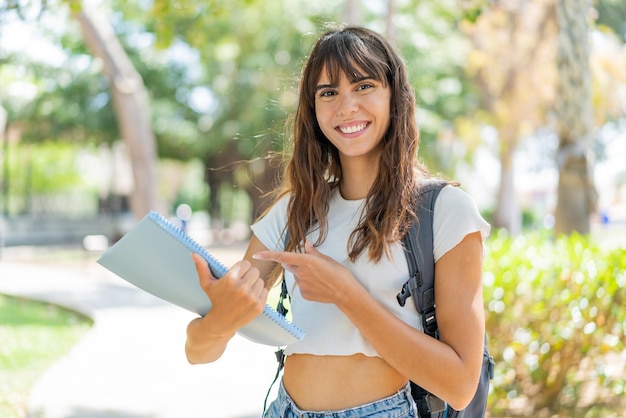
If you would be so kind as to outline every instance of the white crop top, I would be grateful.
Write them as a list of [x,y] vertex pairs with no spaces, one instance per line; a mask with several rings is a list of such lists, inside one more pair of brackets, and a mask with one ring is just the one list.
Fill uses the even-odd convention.
[[[348,258],[346,242],[359,221],[365,200],[345,200],[337,189],[333,194],[329,205],[327,237],[317,249],[324,254],[345,265],[376,300],[400,319],[421,330],[421,319],[411,302],[401,308],[395,297],[409,277],[408,267],[401,242],[391,245],[391,258],[384,257],[377,263],[369,261],[366,250],[353,264]],[[359,353],[369,356],[378,356],[377,352],[352,323],[335,305],[308,301],[302,298],[291,273],[286,272],[285,279],[291,298],[291,310],[293,323],[306,332],[306,336],[301,340],[286,347],[285,354],[301,353],[319,355],[351,355]],[[462,241],[465,236],[473,232],[480,231],[483,241],[490,233],[490,226],[480,215],[473,199],[458,187],[446,186],[441,191],[436,201],[433,222],[435,261]],[[284,250],[284,243],[281,235],[286,223],[286,210],[289,199],[287,195],[275,204],[265,216],[251,227],[254,234],[268,249]],[[315,229],[309,233],[308,238],[314,244],[320,232]]]

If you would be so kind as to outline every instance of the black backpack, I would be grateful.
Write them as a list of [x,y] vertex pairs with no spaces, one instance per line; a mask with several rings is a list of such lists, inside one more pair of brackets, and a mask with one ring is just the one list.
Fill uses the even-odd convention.
[[[448,182],[437,180],[432,180],[421,186],[416,201],[416,209],[418,221],[414,223],[409,231],[402,240],[409,269],[410,278],[404,285],[397,297],[398,303],[402,306],[406,304],[406,299],[413,295],[413,300],[417,311],[421,313],[424,332],[434,338],[438,338],[438,330],[435,313],[434,282],[433,231],[432,225],[435,201],[440,191]],[[415,384],[411,381],[411,392],[417,406],[420,418],[481,418],[485,416],[486,405],[489,388],[489,382],[494,376],[494,362],[488,351],[486,336],[485,341],[481,375],[476,393],[467,408],[461,411],[457,411],[451,408],[442,400]],[[275,353],[279,365],[276,374],[264,401],[263,411],[265,411],[269,394],[273,385],[276,381],[284,364],[284,350],[280,349]],[[278,312],[284,316],[288,311],[283,302],[289,297],[285,281],[282,279],[280,297],[277,308]],[[284,242],[288,243],[288,234],[285,234]],[[419,227],[424,224],[424,228]]]
[[[435,311],[434,277],[433,234],[433,217],[436,198],[441,190],[448,182],[437,180],[432,180],[421,186],[416,203],[417,220],[403,239],[405,254],[409,268],[410,278],[404,285],[397,297],[399,305],[404,306],[408,297],[412,296],[415,307],[421,315],[424,332],[434,338],[438,338],[438,329]],[[412,395],[417,405],[420,418],[483,418],[485,413],[490,381],[494,375],[495,363],[488,350],[486,336],[485,341],[481,374],[476,393],[468,406],[463,411],[457,411],[448,406],[445,402],[412,382],[411,387]]]

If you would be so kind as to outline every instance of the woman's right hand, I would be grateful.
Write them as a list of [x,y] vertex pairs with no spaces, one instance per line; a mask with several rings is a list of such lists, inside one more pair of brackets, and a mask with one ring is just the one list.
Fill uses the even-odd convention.
[[228,342],[234,335],[237,330],[250,322],[263,311],[267,299],[268,291],[258,269],[246,260],[239,261],[222,277],[218,280],[212,274],[205,260],[197,254],[192,255],[199,278],[200,285],[211,301],[212,306],[208,313],[203,317],[192,320],[187,327],[187,340],[185,349],[189,363],[205,363],[214,361],[222,355]]
[[211,301],[212,306],[207,316],[211,316],[212,320],[217,320],[223,326],[225,333],[233,334],[237,330],[250,322],[261,313],[266,303],[268,292],[258,270],[248,260],[242,260],[238,262],[219,280],[213,276],[205,260],[198,254],[192,255],[200,281],[200,285]]

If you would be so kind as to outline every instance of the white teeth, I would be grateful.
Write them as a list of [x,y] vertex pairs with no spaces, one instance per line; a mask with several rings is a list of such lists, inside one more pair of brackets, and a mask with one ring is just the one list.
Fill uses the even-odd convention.
[[340,128],[341,132],[345,134],[349,134],[357,132],[362,130],[366,127],[367,123],[362,123],[362,124],[350,126],[348,127],[342,127]]

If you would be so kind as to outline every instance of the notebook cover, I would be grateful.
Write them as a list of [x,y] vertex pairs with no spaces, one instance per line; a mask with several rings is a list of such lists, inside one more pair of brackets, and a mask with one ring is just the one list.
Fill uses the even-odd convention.
[[[211,304],[209,299],[201,288],[191,253],[196,251],[206,260],[214,276],[218,278],[227,273],[227,268],[190,237],[156,212],[152,211],[148,214],[97,260],[98,263],[128,282],[168,302],[203,316],[210,310]],[[250,323],[239,330],[239,334],[257,343],[275,346],[283,346],[295,342],[304,336],[304,332],[290,322],[267,304],[264,311]]]

